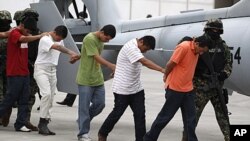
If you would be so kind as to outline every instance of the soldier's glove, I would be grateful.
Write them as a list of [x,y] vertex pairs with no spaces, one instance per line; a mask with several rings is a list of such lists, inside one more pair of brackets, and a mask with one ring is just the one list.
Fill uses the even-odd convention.
[[219,76],[218,74],[218,79],[219,81],[223,81],[228,78],[227,74],[224,72],[220,72]]

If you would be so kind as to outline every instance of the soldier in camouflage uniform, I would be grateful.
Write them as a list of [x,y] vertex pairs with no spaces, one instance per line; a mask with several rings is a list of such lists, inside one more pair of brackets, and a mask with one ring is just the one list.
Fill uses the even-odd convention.
[[0,31],[2,34],[1,33],[0,44],[0,102],[1,102],[3,98],[6,93],[6,87],[7,83],[6,72],[5,73],[6,67],[6,59],[7,41],[7,34],[4,33],[7,32],[11,29],[10,25],[12,21],[11,15],[9,11],[3,10],[1,10],[0,13]]
[[[37,55],[38,47],[39,40],[35,40],[37,41],[28,42],[28,64],[30,75],[30,91],[29,106],[28,121],[29,121],[26,126],[28,128],[32,130],[33,131],[38,131],[38,128],[30,123],[30,120],[32,108],[35,102],[35,95],[39,90],[39,89],[34,78],[33,79],[34,67],[34,63],[36,59]],[[23,18],[27,17],[31,17],[38,21],[38,13],[34,10],[30,8],[28,8],[22,11],[16,11],[13,18],[16,22],[17,26],[18,26]],[[36,31],[32,31],[31,35],[37,35],[39,34],[39,30],[37,29]]]
[[[209,88],[210,82],[211,84],[211,79],[205,76],[212,75],[208,67],[202,58],[200,57],[197,65],[193,81],[196,92],[196,97],[195,101],[196,105],[196,124],[197,124],[204,108],[209,101],[210,100],[214,108],[217,121],[224,136],[224,141],[230,141],[230,126],[228,114],[223,111],[222,103],[218,93],[218,89],[213,88]],[[222,88],[225,80],[229,77],[232,71],[232,61],[231,54],[229,48],[225,42],[220,36],[223,32],[223,25],[220,19],[210,19],[206,24],[204,30],[205,34],[209,36],[213,39],[214,43],[213,42],[213,47],[209,49],[209,52],[215,73],[218,74],[217,77],[219,82],[220,88]],[[184,131],[183,137],[183,141],[188,140]],[[226,110],[227,113],[227,107]]]
[[[6,93],[7,87],[6,66],[6,59],[7,45],[8,35],[11,29],[10,23],[11,25],[12,21],[12,20],[10,12],[5,10],[1,10],[3,11],[0,11],[0,30],[1,34],[0,37],[0,102],[2,102],[4,97]],[[1,124],[5,127],[7,126],[9,122],[9,118],[8,118],[11,113],[12,109],[8,109],[5,114],[2,118],[2,122],[0,124]]]

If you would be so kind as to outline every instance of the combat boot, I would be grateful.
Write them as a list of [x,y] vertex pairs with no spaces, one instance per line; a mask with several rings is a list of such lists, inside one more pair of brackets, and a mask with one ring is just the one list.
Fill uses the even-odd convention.
[[55,133],[49,130],[49,128],[47,126],[49,122],[49,119],[41,118],[40,119],[38,126],[38,130],[39,132],[37,133],[44,135],[55,135]]
[[10,117],[12,112],[12,108],[9,108],[6,112],[6,113],[2,118],[2,124],[5,128],[6,127],[8,126]]

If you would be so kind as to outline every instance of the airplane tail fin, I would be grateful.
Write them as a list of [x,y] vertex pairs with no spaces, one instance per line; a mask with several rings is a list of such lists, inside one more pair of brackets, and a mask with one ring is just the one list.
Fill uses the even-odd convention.
[[83,0],[83,1],[87,8],[88,9],[91,20],[92,31],[98,30],[99,29],[105,25],[108,24],[112,24],[116,26],[118,28],[121,24],[121,17],[118,9],[117,8],[116,1],[112,0]]
[[[34,9],[39,13],[39,17],[38,26],[41,31],[46,32],[54,30],[55,27],[59,25],[65,25],[65,24],[54,2],[48,2],[34,3],[30,4],[32,9]],[[68,75],[71,74],[76,74],[77,72],[77,68],[79,64],[79,61],[74,64],[70,64],[68,60],[69,59],[67,55],[65,54],[61,54],[59,59],[57,71],[58,81],[57,86],[59,91],[71,93],[76,94],[78,93],[78,88],[75,82],[75,76],[73,75]],[[71,35],[72,34],[68,34],[66,38],[64,40],[64,45],[70,49],[74,51],[79,53],[79,51]]]

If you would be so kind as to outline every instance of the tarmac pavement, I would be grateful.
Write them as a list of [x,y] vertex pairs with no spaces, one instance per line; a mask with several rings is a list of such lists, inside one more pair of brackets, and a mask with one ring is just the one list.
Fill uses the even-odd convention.
[[[56,101],[61,101],[65,98],[66,94],[60,92],[55,96],[54,105],[52,116],[52,120],[49,125],[49,127],[52,131],[56,132],[56,136],[46,136],[40,135],[36,132],[25,133],[21,132],[16,132],[14,129],[14,124],[16,117],[16,108],[14,108],[11,116],[9,125],[6,127],[0,126],[0,141],[77,141],[78,126],[76,122],[78,105],[78,96],[73,106],[73,107],[62,106],[55,103]],[[146,96],[146,115],[147,131],[150,127],[165,101],[164,94],[165,94],[162,81],[162,75],[158,72],[143,68],[142,76],[141,76]],[[202,141],[223,141],[223,136],[217,123],[212,105],[209,102],[204,110],[199,122],[196,132],[199,140]],[[237,124],[250,125],[250,97],[239,94],[234,92],[229,98],[228,110],[233,114],[229,116],[231,124]],[[118,122],[108,137],[108,141],[135,141],[133,115],[131,110],[129,107]],[[113,107],[113,96],[111,89],[112,80],[105,82],[106,94],[106,106],[102,113],[92,120],[91,125],[90,136],[93,141],[97,141],[97,134],[99,129],[103,122],[111,111]],[[180,109],[174,117],[161,133],[158,141],[181,141],[183,125]],[[37,108],[40,102],[38,97],[32,111],[31,120],[33,124],[37,125],[39,121],[39,112]]]

